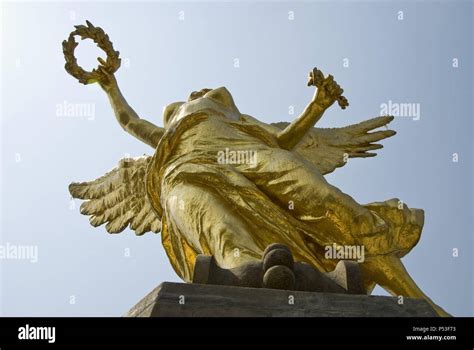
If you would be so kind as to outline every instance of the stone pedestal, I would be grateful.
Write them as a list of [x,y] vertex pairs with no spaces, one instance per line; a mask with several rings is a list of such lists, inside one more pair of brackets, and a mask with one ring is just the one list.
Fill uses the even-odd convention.
[[145,297],[128,312],[124,317],[390,317],[433,317],[437,316],[426,301],[417,299],[405,298],[402,306],[398,302],[398,298],[391,297],[293,291],[213,285],[176,283],[164,282]]

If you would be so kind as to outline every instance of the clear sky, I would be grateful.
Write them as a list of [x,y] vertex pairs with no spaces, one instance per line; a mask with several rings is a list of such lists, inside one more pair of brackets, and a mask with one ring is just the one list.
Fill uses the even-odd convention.
[[[116,165],[121,157],[153,153],[152,149],[124,133],[116,122],[104,93],[95,86],[82,86],[65,72],[61,44],[76,24],[84,24],[86,19],[106,30],[124,62],[116,75],[125,97],[141,116],[162,126],[161,112],[164,105],[187,98],[190,92],[206,87],[227,86],[240,110],[266,122],[291,121],[311,99],[313,89],[306,87],[307,72],[315,66],[333,75],[344,89],[351,106],[343,112],[336,105],[324,116],[319,126],[344,126],[382,114],[382,105],[408,103],[415,108],[408,116],[397,116],[391,126],[399,134],[383,142],[385,146],[374,159],[355,160],[327,177],[330,182],[363,203],[398,197],[410,206],[425,209],[426,221],[421,241],[404,260],[408,270],[423,290],[438,304],[454,315],[473,316],[473,185],[472,96],[473,2],[449,1],[376,2],[368,1],[222,3],[216,2],[143,3],[121,2],[37,2],[3,3],[1,19],[1,247],[31,247],[32,255],[37,248],[37,259],[1,259],[1,316],[120,316],[162,281],[178,281],[163,250],[159,236],[152,233],[137,238],[129,229],[118,235],[108,235],[104,228],[91,228],[86,217],[79,214],[80,201],[71,201],[67,187],[70,182],[95,179]],[[89,42],[82,42],[76,51],[79,63],[86,68],[96,66],[95,57],[101,52]],[[62,113],[63,106],[75,108],[73,115]],[[81,116],[78,110],[84,106],[91,114]]]

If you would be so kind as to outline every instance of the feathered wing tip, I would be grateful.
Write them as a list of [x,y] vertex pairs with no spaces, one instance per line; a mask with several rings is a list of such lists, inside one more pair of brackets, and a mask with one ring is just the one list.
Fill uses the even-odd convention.
[[389,137],[396,135],[395,130],[385,130],[370,132],[371,131],[387,125],[395,118],[392,116],[381,116],[364,121],[360,123],[351,125],[341,128],[341,132],[345,132],[353,138],[345,143],[340,143],[338,146],[347,148],[349,157],[351,158],[360,157],[372,157],[378,155],[373,152],[367,152],[383,148],[383,144],[375,143]]
[[[327,174],[346,164],[349,158],[364,158],[377,156],[375,152],[370,152],[384,147],[377,142],[397,134],[392,130],[383,130],[371,132],[390,123],[395,118],[392,116],[382,116],[364,121],[360,123],[340,128],[313,128],[297,145],[294,150],[316,166],[322,174]],[[271,125],[283,130],[289,123],[280,122]]]
[[110,233],[119,233],[129,226],[138,236],[148,232],[160,233],[161,229],[161,222],[151,206],[147,197],[145,187],[145,179],[148,163],[152,157],[148,157],[130,158],[122,159],[116,167],[98,179],[89,182],[73,183],[69,184],[69,191],[73,198],[85,200],[81,205],[80,210],[81,214],[90,216],[89,220],[92,226],[96,227],[106,223],[105,229]]

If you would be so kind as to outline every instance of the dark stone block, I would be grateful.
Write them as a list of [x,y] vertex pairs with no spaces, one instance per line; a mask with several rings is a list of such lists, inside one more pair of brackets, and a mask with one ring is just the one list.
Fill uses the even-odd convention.
[[214,285],[175,283],[165,282],[156,288],[130,310],[124,317],[340,317],[437,317],[435,313],[426,301],[419,299],[405,298],[402,305],[398,304],[398,298],[392,297],[294,291]]

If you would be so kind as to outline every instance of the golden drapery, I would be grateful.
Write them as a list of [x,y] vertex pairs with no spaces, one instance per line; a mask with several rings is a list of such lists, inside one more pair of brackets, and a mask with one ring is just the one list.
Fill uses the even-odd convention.
[[[240,265],[251,259],[259,259],[266,246],[275,242],[283,243],[291,249],[296,260],[307,262],[322,271],[331,271],[338,261],[324,258],[324,247],[334,245],[364,245],[367,260],[380,255],[395,254],[398,258],[404,255],[418,242],[423,224],[423,211],[401,206],[397,199],[360,206],[355,205],[352,199],[327,183],[317,169],[295,152],[282,150],[277,147],[271,132],[244,115],[237,121],[228,119],[219,111],[207,111],[192,114],[181,120],[163,136],[148,169],[147,182],[147,192],[153,207],[161,217],[163,244],[173,267],[180,277],[187,281],[191,280],[196,254],[213,255],[220,266],[229,268]],[[226,149],[254,151],[257,158],[256,164],[218,164],[218,153]],[[323,196],[313,206],[311,201],[319,195]],[[295,208],[289,209],[292,200]],[[279,183],[271,184],[280,178]],[[351,214],[359,215],[359,219]]]

